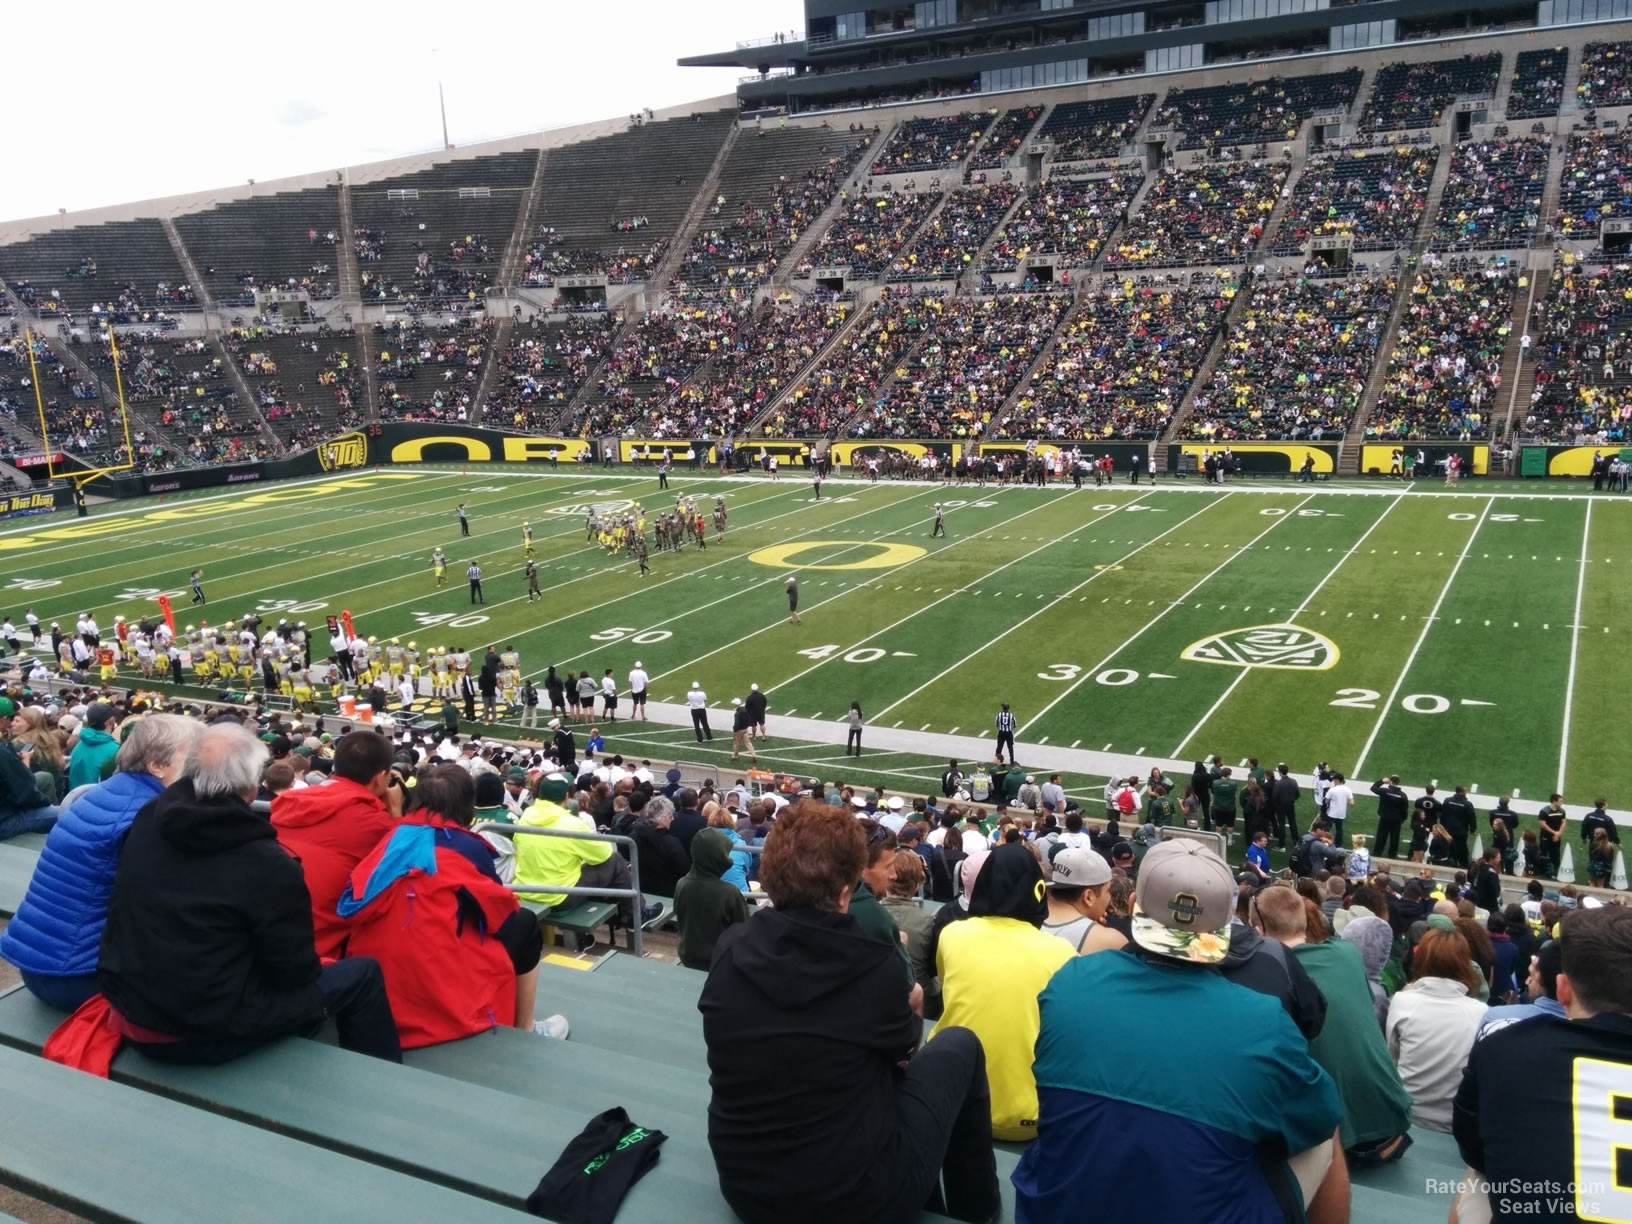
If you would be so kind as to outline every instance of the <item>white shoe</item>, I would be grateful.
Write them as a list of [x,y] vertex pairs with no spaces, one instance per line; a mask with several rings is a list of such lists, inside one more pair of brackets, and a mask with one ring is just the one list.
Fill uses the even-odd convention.
[[552,1039],[564,1040],[568,1038],[570,1027],[569,1022],[564,1015],[556,1014],[540,1020],[535,1021],[532,1027],[535,1034]]

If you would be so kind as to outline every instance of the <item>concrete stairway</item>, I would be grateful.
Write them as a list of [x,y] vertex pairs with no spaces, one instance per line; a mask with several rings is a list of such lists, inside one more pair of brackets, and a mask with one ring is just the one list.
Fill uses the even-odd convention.
[[353,328],[357,339],[368,404],[365,419],[372,421],[379,419],[379,403],[378,399],[375,366],[377,352],[371,327],[363,321],[360,314]]
[[1514,324],[1504,351],[1501,367],[1502,386],[1507,392],[1505,406],[1499,403],[1492,406],[1493,412],[1505,408],[1500,428],[1492,430],[1492,437],[1510,439],[1528,411],[1531,396],[1535,387],[1537,368],[1535,360],[1521,362],[1522,349],[1521,340],[1528,329],[1534,306],[1544,300],[1551,284],[1552,271],[1548,269],[1533,269],[1530,273],[1530,284],[1526,292],[1515,302]]
[[1517,52],[1510,53],[1502,51],[1503,61],[1498,74],[1498,82],[1492,109],[1493,114],[1505,117],[1509,103],[1513,82],[1513,76],[1516,66],[1515,60]]
[[853,197],[861,184],[866,181],[872,164],[888,142],[895,129],[893,124],[880,131],[850,177],[839,188],[822,212],[810,222],[806,229],[776,269],[771,281],[772,287],[785,287],[791,281],[794,270],[798,268],[848,201],[847,196]]
[[520,284],[537,212],[538,204],[546,177],[549,157],[547,150],[539,150],[532,183],[524,203],[518,211],[514,228],[501,263],[495,284],[507,290]]
[[1156,442],[1152,462],[1152,471],[1165,471],[1165,463],[1168,447],[1180,439],[1182,429],[1191,413],[1202,388],[1208,385],[1225,350],[1225,345],[1243,313],[1252,290],[1252,279],[1244,274],[1234,297],[1225,311],[1221,325],[1169,425]]
[[742,129],[740,124],[732,123],[727,131],[726,136],[685,214],[677,226],[662,260],[658,265],[648,283],[649,288],[663,289],[669,285],[681,267],[693,237],[710,204],[715,198],[726,163]]
[[812,372],[816,371],[871,312],[872,303],[857,305],[849,314],[845,322],[818,351],[800,374],[766,404],[764,408],[744,427],[744,433],[749,436],[762,436],[763,423],[808,380]]
[[1028,198],[1028,191],[1022,187],[1011,205],[1005,212],[974,254],[968,270],[960,275],[958,284],[966,291],[973,292],[979,288],[981,274],[980,270],[991,247],[999,234],[1019,210],[1025,206]]
[[[354,224],[349,177],[343,177],[338,189],[338,205],[341,229],[341,242],[337,244],[338,295],[347,310],[359,310],[361,302],[361,284],[354,237]],[[356,317],[360,318],[360,310]]]
[[1029,389],[1033,380],[1052,357],[1060,341],[1081,315],[1090,299],[1080,282],[1076,289],[1072,305],[1061,318],[1060,323],[1021,378],[996,412],[977,441],[990,441],[1000,436],[1001,428],[1012,414],[1016,405]]
[[257,424],[258,431],[263,438],[271,442],[276,452],[283,453],[284,449],[262,413],[257,399],[236,359],[219,338],[213,340],[216,353],[221,357],[230,380],[241,402]]
[[501,363],[501,359],[509,345],[514,325],[514,316],[508,313],[499,318],[491,343],[480,382],[473,400],[469,419],[472,424],[481,422],[485,413],[486,400]]
[[204,308],[206,327],[215,308],[207,286],[185,245],[172,219],[163,217],[160,223],[166,238],[178,262],[187,275],[188,281]]

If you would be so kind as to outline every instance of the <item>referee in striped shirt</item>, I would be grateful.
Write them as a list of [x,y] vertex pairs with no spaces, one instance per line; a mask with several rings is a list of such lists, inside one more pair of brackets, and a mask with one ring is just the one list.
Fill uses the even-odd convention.
[[1008,703],[1003,703],[996,717],[997,744],[996,757],[1001,761],[1006,744],[1008,751],[1009,765],[1015,764],[1014,739],[1016,728],[1016,717],[1011,711]]

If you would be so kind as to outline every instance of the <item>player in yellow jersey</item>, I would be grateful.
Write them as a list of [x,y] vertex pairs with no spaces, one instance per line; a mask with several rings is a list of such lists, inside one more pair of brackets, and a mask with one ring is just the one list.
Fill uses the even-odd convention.
[[532,530],[529,523],[524,522],[522,526],[522,541],[525,557],[532,557],[536,555],[536,550],[534,546]]
[[446,559],[441,547],[436,547],[433,552],[432,561],[433,573],[435,580],[435,586],[439,588],[446,584]]

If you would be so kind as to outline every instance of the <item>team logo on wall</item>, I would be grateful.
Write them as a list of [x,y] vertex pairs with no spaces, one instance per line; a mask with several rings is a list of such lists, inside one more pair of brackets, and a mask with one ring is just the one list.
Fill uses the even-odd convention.
[[355,431],[317,446],[317,455],[320,466],[324,471],[330,471],[365,467],[367,455],[367,442],[363,433]]
[[1337,663],[1340,653],[1335,643],[1321,634],[1290,624],[1275,624],[1231,630],[1198,641],[1185,648],[1181,655],[1184,660],[1247,668],[1263,668],[1289,670],[1328,670]]
[[636,504],[632,499],[589,503],[582,503],[550,508],[549,513],[566,516],[582,517],[593,513],[598,517],[618,514],[635,509]]

